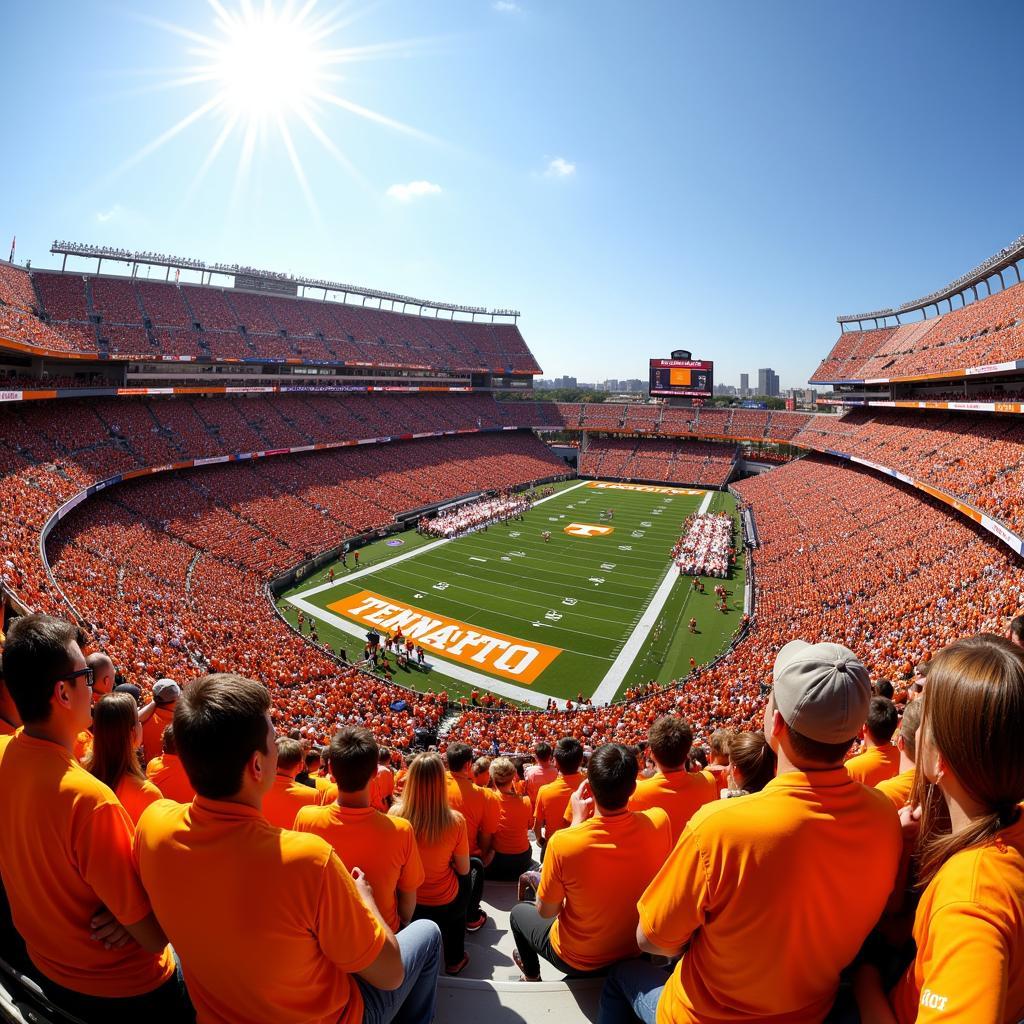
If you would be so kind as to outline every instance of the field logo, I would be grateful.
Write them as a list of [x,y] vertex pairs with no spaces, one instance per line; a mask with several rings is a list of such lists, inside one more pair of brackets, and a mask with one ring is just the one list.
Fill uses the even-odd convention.
[[706,493],[705,491],[686,488],[653,486],[654,485],[643,485],[595,481],[591,481],[587,483],[588,488],[607,490],[615,490],[632,491],[668,495],[700,495]]
[[404,636],[422,646],[426,651],[522,684],[532,684],[562,651],[558,648],[520,639],[478,627],[386,598],[365,590],[329,605],[327,609],[353,620],[391,633],[400,627]]
[[609,535],[614,532],[614,528],[599,525],[575,523],[571,523],[563,528],[563,532],[572,536],[587,538]]

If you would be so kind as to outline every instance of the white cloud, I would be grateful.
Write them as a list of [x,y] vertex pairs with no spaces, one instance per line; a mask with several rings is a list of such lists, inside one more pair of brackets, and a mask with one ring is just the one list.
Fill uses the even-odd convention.
[[390,197],[400,202],[407,203],[415,199],[426,196],[439,194],[443,191],[440,185],[423,180],[401,184],[394,184],[388,188],[386,194]]
[[568,161],[561,157],[556,157],[550,161],[544,173],[546,177],[555,178],[565,178],[573,176],[576,170],[576,165]]
[[123,219],[126,211],[119,203],[116,203],[105,211],[97,211],[95,214],[95,219],[98,224],[105,224],[114,221]]
[[512,0],[494,0],[492,6],[494,10],[503,13],[521,13],[522,9],[518,3],[512,2]]

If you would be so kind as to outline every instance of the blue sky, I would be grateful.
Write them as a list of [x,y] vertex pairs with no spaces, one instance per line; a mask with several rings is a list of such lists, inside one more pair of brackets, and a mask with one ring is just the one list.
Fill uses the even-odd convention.
[[[207,0],[120,4],[42,0],[7,6],[0,52],[6,157],[0,170],[0,247],[18,234],[17,259],[52,267],[49,245],[57,237],[262,266],[474,305],[513,306],[547,376],[646,377],[646,359],[682,346],[716,362],[716,380],[738,384],[738,373],[771,364],[788,387],[802,385],[836,337],[835,314],[897,303],[934,290],[1024,232],[1023,202],[1014,181],[1024,160],[1019,98],[1024,87],[1024,4],[1011,0],[986,3],[801,0],[634,0],[385,0],[377,3],[318,0],[312,16],[339,12],[345,22],[320,46],[357,51],[361,59],[334,66],[329,92],[413,129],[408,132],[318,100],[306,106],[344,165],[288,110],[282,114],[308,188],[303,190],[274,121],[265,120],[246,174],[240,173],[244,116],[201,178],[196,176],[230,115],[223,105],[140,158],[140,151],[217,94],[214,81],[161,89],[187,66],[210,61],[187,52],[198,44],[152,19],[220,38]],[[220,0],[232,12],[242,0]]]

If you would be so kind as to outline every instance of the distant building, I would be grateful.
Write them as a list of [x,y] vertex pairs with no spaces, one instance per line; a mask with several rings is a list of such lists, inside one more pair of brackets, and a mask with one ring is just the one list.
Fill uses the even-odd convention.
[[745,373],[740,374],[739,395],[741,397],[747,397],[750,391],[749,384],[749,374]]
[[780,397],[780,385],[779,376],[770,368],[762,368],[758,370],[758,394],[767,397]]
[[620,382],[620,389],[630,393],[637,393],[646,391],[649,382],[634,378]]

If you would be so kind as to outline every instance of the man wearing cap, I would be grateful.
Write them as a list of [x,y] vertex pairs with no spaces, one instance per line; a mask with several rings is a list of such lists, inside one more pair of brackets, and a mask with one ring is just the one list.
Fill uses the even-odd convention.
[[175,706],[182,690],[172,678],[161,678],[154,684],[152,692],[153,700],[139,712],[139,718],[143,728],[143,745],[144,757],[147,762],[151,759],[161,754],[164,729],[172,723]]
[[837,644],[793,641],[781,649],[774,665],[774,688],[766,703],[764,731],[778,759],[777,777],[759,793],[703,806],[689,821],[671,855],[639,901],[638,945],[646,952],[673,958],[683,954],[671,975],[645,961],[628,961],[614,967],[602,995],[599,1024],[640,1019],[649,1024],[688,1024],[698,1022],[786,1020],[787,1024],[822,1021],[835,1000],[841,970],[848,965],[881,915],[895,881],[902,844],[899,820],[892,803],[882,794],[851,780],[842,761],[865,718],[871,696],[869,673],[852,652]]

